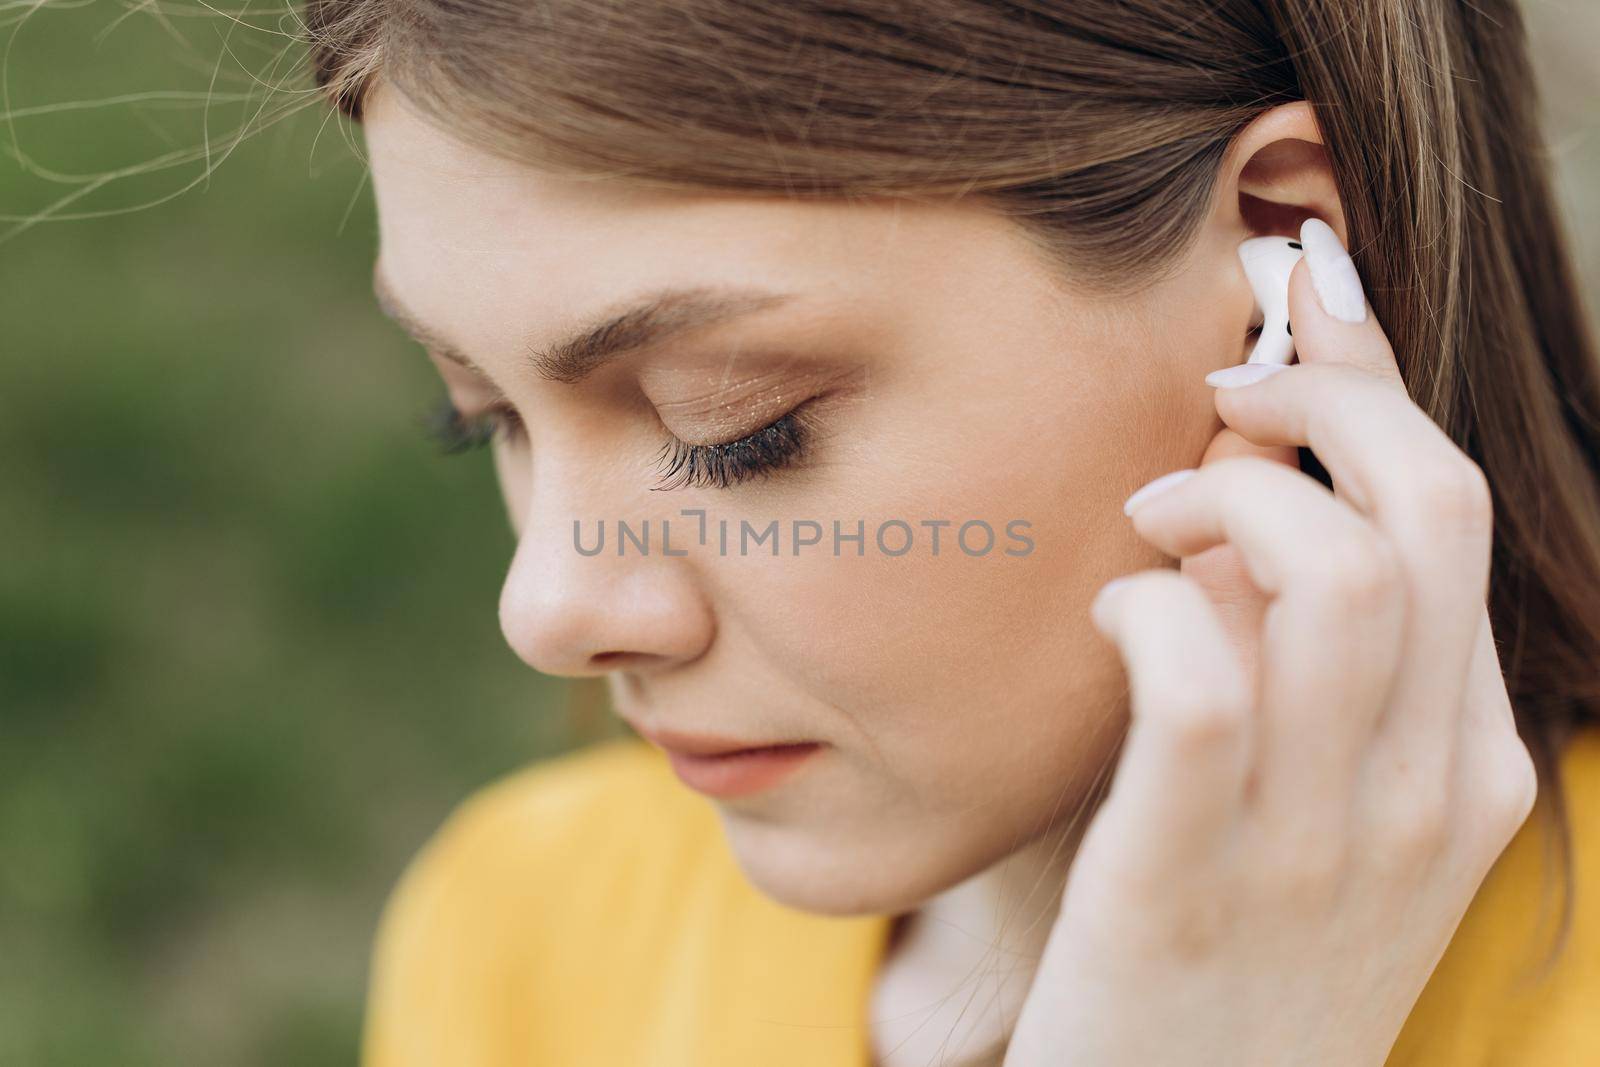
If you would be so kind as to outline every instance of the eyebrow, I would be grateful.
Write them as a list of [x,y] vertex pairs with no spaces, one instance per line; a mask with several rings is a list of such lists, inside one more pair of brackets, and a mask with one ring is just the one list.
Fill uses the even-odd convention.
[[[794,295],[747,287],[666,288],[648,292],[624,307],[607,311],[546,349],[530,344],[527,352],[530,365],[542,378],[574,385],[607,362],[625,354],[659,346],[674,337],[765,310],[791,300]],[[489,376],[466,354],[421,321],[399,301],[382,272],[381,264],[374,264],[373,288],[380,310],[426,348],[484,378]]]

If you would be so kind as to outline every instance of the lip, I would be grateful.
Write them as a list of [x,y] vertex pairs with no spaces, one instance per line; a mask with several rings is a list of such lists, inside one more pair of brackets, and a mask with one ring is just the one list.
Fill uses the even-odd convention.
[[648,740],[668,752],[695,757],[713,757],[778,746],[811,743],[803,739],[763,740],[741,740],[711,735],[695,734],[665,729],[649,729],[630,723],[636,731]]
[[713,756],[691,755],[668,749],[667,756],[674,772],[685,785],[701,793],[715,797],[736,797],[748,795],[774,786],[799,770],[806,761],[823,747],[819,741],[749,749]]
[[647,740],[664,751],[674,772],[685,785],[708,796],[727,797],[744,796],[772,787],[798,770],[807,759],[822,749],[823,743],[815,741],[748,741],[708,735],[692,734],[663,729],[645,729],[635,724],[634,728]]

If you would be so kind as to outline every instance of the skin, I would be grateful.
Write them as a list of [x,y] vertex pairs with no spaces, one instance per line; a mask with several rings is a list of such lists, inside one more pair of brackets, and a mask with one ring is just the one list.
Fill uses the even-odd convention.
[[[1188,478],[1131,504],[1138,533],[1182,563],[1141,572],[1103,590],[1091,609],[1096,627],[1118,645],[1129,668],[1133,721],[1112,790],[1080,845],[1062,901],[1004,1065],[1382,1064],[1489,868],[1531,813],[1537,786],[1532,759],[1517,734],[1486,609],[1493,511],[1485,476],[1410,400],[1383,329],[1368,306],[1362,322],[1337,319],[1320,298],[1331,272],[1308,255],[1290,277],[1290,315],[1300,361],[1249,385],[1221,383],[1215,404],[1230,428],[1257,446],[1309,445],[1332,474],[1333,492],[1285,465],[1247,456],[1204,463]],[[1214,610],[1215,575],[1194,561],[1224,546],[1245,570],[1234,601],[1254,599],[1260,611],[1226,618]]]
[[[423,121],[398,95],[380,86],[363,119],[382,236],[379,265],[394,300],[478,369],[429,352],[458,410],[513,407],[524,425],[491,446],[516,543],[498,607],[505,639],[528,665],[545,674],[606,677],[619,714],[636,725],[768,743],[813,739],[825,745],[795,776],[759,793],[716,801],[731,849],[752,884],[783,904],[825,914],[903,914],[874,993],[874,1049],[886,1067],[988,1045],[1018,1028],[1008,1065],[1059,1063],[1061,1004],[1092,1003],[1105,1041],[1090,1063],[1221,1062],[1217,1049],[1152,1050],[1148,988],[1179,973],[1119,891],[1136,884],[1143,909],[1161,906],[1150,872],[1167,875],[1169,894],[1215,868],[1171,838],[1168,825],[1106,806],[1088,818],[1110,771],[1215,789],[1172,765],[1195,731],[1176,711],[1144,710],[1152,755],[1132,773],[1118,744],[1142,693],[1212,686],[1237,719],[1241,682],[1212,661],[1256,671],[1266,605],[1245,552],[1165,507],[1131,523],[1121,506],[1133,489],[1166,471],[1195,466],[1240,471],[1234,494],[1327,493],[1293,468],[1292,435],[1252,407],[1251,440],[1223,424],[1231,412],[1203,377],[1246,357],[1255,303],[1235,255],[1239,241],[1323,218],[1344,238],[1344,220],[1312,113],[1303,104],[1272,108],[1237,136],[1217,177],[1213,207],[1193,245],[1164,282],[1126,300],[1092,296],[1050,271],[1011,223],[987,208],[644,191],[546,173],[487,155]],[[652,287],[743,284],[794,294],[790,301],[607,364],[577,384],[541,378],[526,353]],[[656,456],[669,435],[700,445],[741,437],[813,397],[817,431],[805,461],[760,480],[662,491]],[[866,520],[867,554],[724,555],[696,546],[680,508],[705,508],[712,521]],[[935,557],[918,522],[1026,519],[1031,553],[966,556],[946,541]],[[672,521],[676,556],[575,552],[572,523]],[[1233,996],[1224,978],[1249,946],[1223,937],[1196,950],[1214,962],[1207,1010]],[[1245,868],[1274,886],[1300,855],[1265,837]],[[918,529],[917,547],[897,558],[873,550],[870,531],[889,518]],[[1105,581],[1147,571],[1098,624],[1089,609]],[[1183,582],[1183,613],[1163,621],[1162,578]],[[1416,687],[1449,705],[1460,679],[1432,677]],[[1284,745],[1277,774],[1289,781],[1311,751]],[[1409,740],[1424,747],[1449,734],[1443,713]],[[1145,972],[1116,954],[1115,935],[1139,944]],[[1199,648],[1214,670],[1180,685]],[[1192,502],[1210,482],[1194,479],[1171,498]],[[1318,732],[1339,717],[1324,708],[1301,728]],[[1095,865],[1073,861],[1093,840]],[[1375,435],[1404,452],[1415,441]]]

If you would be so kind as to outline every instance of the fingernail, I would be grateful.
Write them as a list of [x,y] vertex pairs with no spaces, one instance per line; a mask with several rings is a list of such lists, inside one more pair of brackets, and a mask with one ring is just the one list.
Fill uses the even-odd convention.
[[1213,386],[1226,388],[1247,386],[1289,368],[1285,365],[1268,363],[1243,363],[1214,371],[1205,376],[1205,382]]
[[1131,515],[1132,511],[1137,505],[1146,501],[1163,490],[1180,483],[1195,473],[1195,469],[1183,469],[1165,474],[1145,484],[1128,497],[1123,506],[1124,515]]
[[1366,319],[1366,304],[1359,275],[1353,262],[1333,229],[1320,219],[1308,218],[1302,223],[1301,240],[1309,267],[1314,290],[1323,309],[1334,318],[1350,323],[1360,323]]
[[1099,589],[1091,602],[1089,610],[1093,620],[1099,628],[1104,629],[1106,622],[1105,613],[1107,606],[1111,601],[1115,590],[1125,587],[1131,579],[1130,575],[1115,577],[1107,582]]

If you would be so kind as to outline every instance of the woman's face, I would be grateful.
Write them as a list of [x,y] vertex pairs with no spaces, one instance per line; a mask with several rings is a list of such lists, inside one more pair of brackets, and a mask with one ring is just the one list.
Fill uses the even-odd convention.
[[[1209,228],[1179,273],[1137,298],[1115,302],[1081,295],[1051,273],[1014,225],[985,208],[632,191],[614,182],[578,182],[503,161],[449,138],[384,90],[364,117],[382,239],[378,266],[394,299],[435,336],[431,356],[457,408],[469,415],[501,403],[526,425],[492,447],[517,544],[498,606],[504,636],[523,661],[549,675],[607,676],[619,713],[636,725],[767,743],[808,739],[825,745],[792,775],[759,792],[715,800],[734,853],[752,883],[791,907],[833,913],[904,911],[1068,822],[1113,751],[1123,716],[1123,675],[1113,647],[1092,630],[1086,608],[1109,577],[1163,562],[1121,515],[1122,500],[1150,477],[1195,463],[1219,427],[1203,374],[1240,359],[1252,307],[1221,295],[1249,290],[1219,283],[1217,264],[1237,262]],[[621,322],[607,336],[630,342],[621,355],[558,377],[550,369],[567,335],[665,289],[738,290],[732,315],[647,342],[638,319]],[[746,437],[803,405],[808,431],[799,459],[774,444],[728,455],[789,459],[766,475],[703,485],[664,475],[664,444],[714,445]],[[617,520],[651,538],[618,551]],[[686,328],[691,312],[668,303],[669,322]],[[466,356],[477,372],[444,355],[444,344]],[[778,542],[754,540],[776,519]]]

